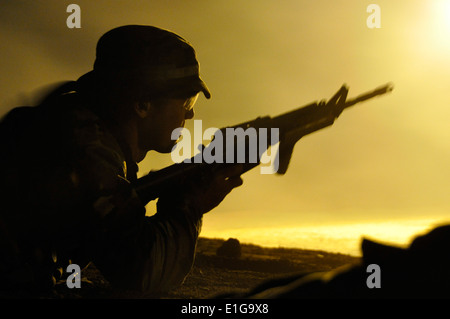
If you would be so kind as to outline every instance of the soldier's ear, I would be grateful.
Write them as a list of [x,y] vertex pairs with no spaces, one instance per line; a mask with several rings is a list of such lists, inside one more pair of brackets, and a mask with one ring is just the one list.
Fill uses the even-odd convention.
[[137,115],[141,118],[145,118],[149,116],[152,111],[153,107],[150,102],[138,102],[134,103],[134,110]]

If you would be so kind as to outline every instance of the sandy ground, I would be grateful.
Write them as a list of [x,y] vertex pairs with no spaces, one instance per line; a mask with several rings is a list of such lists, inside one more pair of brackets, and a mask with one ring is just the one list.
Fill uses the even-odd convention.
[[310,272],[331,270],[344,265],[357,263],[359,258],[347,255],[310,250],[279,248],[268,248],[246,244],[241,244],[241,257],[233,257],[217,256],[217,250],[225,240],[200,238],[198,245],[194,267],[183,284],[178,288],[164,294],[150,295],[141,294],[133,291],[123,291],[115,289],[108,284],[94,265],[88,267],[82,274],[83,281],[81,289],[68,289],[64,283],[59,284],[51,295],[45,297],[53,298],[116,299],[146,299],[150,298],[175,299],[198,299],[211,298],[230,293],[244,293],[267,280],[286,277],[291,275]]

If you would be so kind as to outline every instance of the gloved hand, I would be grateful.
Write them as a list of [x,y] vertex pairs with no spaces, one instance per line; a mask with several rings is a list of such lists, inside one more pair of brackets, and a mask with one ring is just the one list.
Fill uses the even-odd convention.
[[187,190],[184,193],[184,198],[188,205],[189,206],[197,211],[197,213],[203,215],[219,205],[223,200],[233,189],[242,185],[243,181],[240,175],[243,173],[243,165],[233,165],[231,166],[222,168],[209,176],[202,176],[198,179],[186,183]]

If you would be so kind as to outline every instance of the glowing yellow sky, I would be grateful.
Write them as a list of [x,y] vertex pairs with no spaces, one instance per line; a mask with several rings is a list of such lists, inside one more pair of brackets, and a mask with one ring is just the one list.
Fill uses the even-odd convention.
[[[201,98],[197,102],[195,119],[203,119],[203,127],[220,127],[236,124],[264,115],[275,115],[319,99],[328,98],[345,82],[350,86],[351,97],[390,81],[394,82],[395,88],[391,94],[362,104],[343,113],[333,127],[306,137],[297,144],[287,176],[260,175],[258,169],[244,175],[244,186],[232,192],[219,207],[205,217],[205,230],[210,225],[224,224],[228,227],[291,227],[314,224],[428,216],[448,216],[450,209],[450,22],[450,1],[375,0],[381,9],[381,29],[369,29],[366,24],[368,2],[345,0],[291,1],[259,0],[171,1],[169,6],[166,1],[52,1],[2,1],[0,12],[0,34],[2,41],[0,53],[0,110],[2,114],[17,103],[21,103],[41,86],[63,80],[75,79],[92,68],[96,41],[107,30],[122,24],[152,24],[178,32],[192,43],[197,50],[203,78],[212,92],[212,100]],[[66,27],[66,6],[73,2],[81,6],[82,29],[72,30]],[[140,165],[142,173],[171,164],[170,156],[151,153]]]

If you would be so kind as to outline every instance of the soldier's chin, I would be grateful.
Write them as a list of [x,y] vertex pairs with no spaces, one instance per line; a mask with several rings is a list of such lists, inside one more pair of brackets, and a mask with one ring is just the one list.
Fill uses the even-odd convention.
[[171,141],[173,142],[166,146],[161,146],[157,151],[160,153],[171,153],[175,147],[178,141]]

